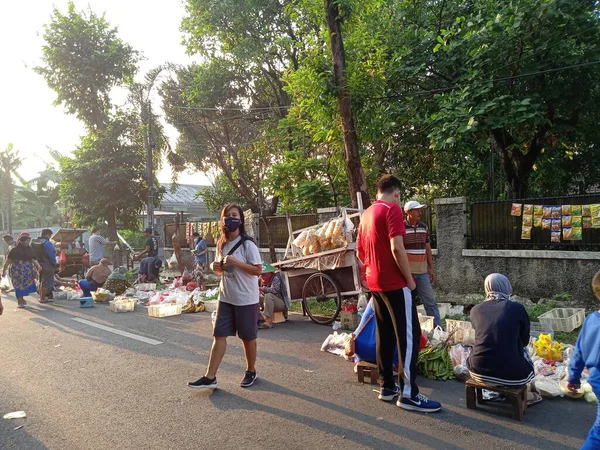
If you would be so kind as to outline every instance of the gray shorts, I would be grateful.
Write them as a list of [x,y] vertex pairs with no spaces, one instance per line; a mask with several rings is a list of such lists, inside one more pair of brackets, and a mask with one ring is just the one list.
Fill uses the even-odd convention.
[[241,340],[248,341],[257,339],[258,331],[258,324],[260,308],[258,303],[253,305],[242,306],[238,306],[219,301],[217,311],[217,315],[213,332],[213,336],[220,337],[234,336],[237,334]]

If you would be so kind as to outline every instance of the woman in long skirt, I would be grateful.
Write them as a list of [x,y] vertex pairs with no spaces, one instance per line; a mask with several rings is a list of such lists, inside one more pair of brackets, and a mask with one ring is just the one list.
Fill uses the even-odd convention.
[[36,281],[36,273],[41,271],[41,267],[35,258],[33,251],[30,246],[31,238],[30,234],[25,232],[20,234],[17,240],[17,244],[8,254],[5,263],[3,267],[2,276],[6,276],[7,269],[14,288],[18,303],[18,308],[23,308],[27,305],[24,297],[32,293],[37,292]]

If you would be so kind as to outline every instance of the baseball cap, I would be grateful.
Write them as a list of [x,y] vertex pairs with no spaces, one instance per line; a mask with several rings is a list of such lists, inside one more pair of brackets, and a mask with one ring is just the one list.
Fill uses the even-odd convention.
[[414,201],[408,201],[404,206],[404,211],[407,212],[410,210],[415,209],[419,209],[424,207],[427,206],[419,203],[420,202]]

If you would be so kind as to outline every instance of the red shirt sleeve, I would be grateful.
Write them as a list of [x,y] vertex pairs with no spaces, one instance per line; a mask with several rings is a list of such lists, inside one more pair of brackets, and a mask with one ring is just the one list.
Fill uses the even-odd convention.
[[402,211],[397,204],[393,204],[389,210],[387,216],[387,224],[388,234],[389,240],[397,236],[404,236],[406,233]]
[[359,225],[359,229],[357,234],[356,247],[357,255],[359,259],[360,260],[364,262],[363,260],[364,256],[364,250],[362,244],[362,229],[361,225]]

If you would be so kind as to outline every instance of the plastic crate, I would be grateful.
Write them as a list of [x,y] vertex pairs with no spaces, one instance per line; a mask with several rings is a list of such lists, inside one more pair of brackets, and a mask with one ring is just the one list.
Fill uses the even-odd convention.
[[148,307],[148,315],[151,317],[159,317],[159,318],[177,315],[180,315],[182,312],[182,305],[174,304],[165,304],[161,305],[152,305]]
[[549,325],[553,331],[558,331],[569,332],[578,328],[583,324],[585,317],[585,309],[581,308],[555,308],[546,313],[539,316],[540,323]]
[[109,307],[110,311],[118,313],[121,312],[127,312],[134,311],[136,302],[135,299],[130,299],[132,300],[109,301]]
[[53,296],[54,300],[69,300],[69,292],[67,291],[55,291],[54,293],[53,291]]
[[82,297],[79,299],[80,303],[80,308],[85,308],[94,307],[93,297]]
[[434,317],[422,315],[420,314],[418,315],[421,327],[421,330],[426,332],[427,333],[431,332],[434,328]]
[[540,334],[550,334],[552,339],[554,339],[554,332],[551,326],[547,324],[543,324],[539,322],[531,322],[530,325],[530,337],[537,338],[538,338]]
[[446,319],[445,318],[449,313],[451,305],[450,303],[438,303],[438,308],[440,315],[440,319],[442,320]]

